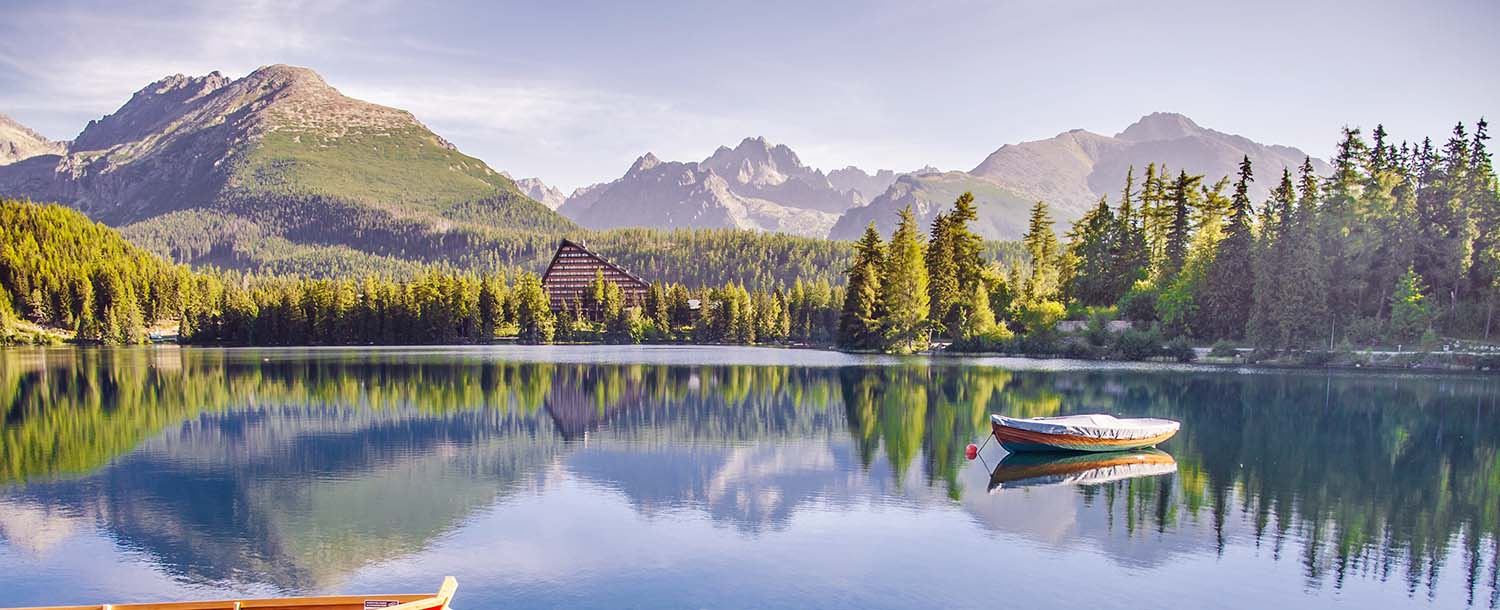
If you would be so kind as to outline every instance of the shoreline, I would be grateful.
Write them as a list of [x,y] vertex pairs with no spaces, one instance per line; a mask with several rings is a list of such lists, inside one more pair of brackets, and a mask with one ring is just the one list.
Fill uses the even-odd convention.
[[[504,340],[490,343],[416,344],[236,345],[183,344],[166,342],[125,345],[80,344],[71,342],[47,344],[4,344],[0,349],[72,349],[171,348],[246,350],[300,350],[421,349],[506,347],[510,348],[589,347],[724,348],[743,348],[821,352],[851,356],[896,358],[911,357],[930,358],[934,360],[1002,359],[1067,362],[1108,368],[1123,365],[1162,365],[1205,368],[1277,371],[1352,371],[1471,374],[1500,375],[1500,366],[1488,363],[1460,364],[1458,360],[1488,358],[1500,360],[1500,355],[1468,352],[1397,352],[1376,350],[1335,354],[1326,362],[1317,364],[1297,362],[1286,357],[1257,361],[1234,357],[1199,356],[1185,362],[1165,356],[1142,359],[1105,358],[1080,358],[1061,355],[1002,352],[967,352],[932,349],[906,354],[898,354],[867,350],[842,350],[830,345],[790,344],[674,343],[652,343],[622,344],[572,342],[531,345]],[[1386,357],[1384,361],[1372,360],[1376,354]],[[1209,348],[1194,348],[1205,352]]]

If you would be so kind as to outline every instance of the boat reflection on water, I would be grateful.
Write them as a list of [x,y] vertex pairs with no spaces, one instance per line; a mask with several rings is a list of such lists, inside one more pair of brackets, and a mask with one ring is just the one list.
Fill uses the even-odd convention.
[[1171,455],[1155,448],[1133,451],[1105,453],[1010,453],[998,463],[991,473],[988,489],[992,493],[1002,489],[1059,485],[1074,485],[1083,486],[1104,484],[1134,478],[1167,475],[1177,472],[1177,463]]

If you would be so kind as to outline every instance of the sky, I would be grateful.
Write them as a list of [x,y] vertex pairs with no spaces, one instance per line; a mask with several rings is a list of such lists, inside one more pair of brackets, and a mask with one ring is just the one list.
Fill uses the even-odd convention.
[[170,74],[243,76],[261,65],[284,63],[310,67],[347,95],[411,111],[434,131],[497,169],[569,189],[619,177],[641,153],[688,162],[755,135],[788,145],[815,168],[970,169],[1002,144],[1045,138],[1076,127],[1112,135],[1151,111],[1181,112],[1204,126],[1327,156],[1344,125],[1370,128],[1381,122],[1399,139],[1446,135],[1455,122],[1500,114],[1500,0],[1235,1],[833,1],[595,2],[220,1],[122,0],[91,2],[0,0],[0,111],[53,139],[71,139],[92,119],[111,113],[143,86]]

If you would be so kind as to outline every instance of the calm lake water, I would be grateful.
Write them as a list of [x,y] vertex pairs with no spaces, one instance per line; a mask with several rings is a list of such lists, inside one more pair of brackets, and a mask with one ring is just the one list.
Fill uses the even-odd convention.
[[[767,348],[581,348],[216,350],[207,349],[11,350],[0,353],[0,606],[120,602],[231,596],[433,590],[448,573],[460,579],[456,607],[932,608],[1496,608],[1500,531],[1500,380],[1494,377],[1249,371],[1144,366],[1101,368],[1066,362],[890,359]],[[1106,459],[1010,457],[992,443],[971,463],[962,450],[987,436],[990,412],[1021,416],[1096,412],[1180,419],[1179,436],[1124,466]]]

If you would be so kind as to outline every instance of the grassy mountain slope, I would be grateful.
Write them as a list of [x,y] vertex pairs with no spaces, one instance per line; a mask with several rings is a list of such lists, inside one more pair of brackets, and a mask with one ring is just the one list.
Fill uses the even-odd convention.
[[[455,148],[404,111],[345,97],[309,69],[275,64],[233,81],[216,73],[199,77],[171,76],[143,88],[115,113],[90,123],[62,156],[43,156],[0,167],[0,194],[61,201],[122,230],[154,251],[180,261],[249,269],[279,268],[288,259],[323,275],[350,268],[397,270],[412,263],[448,261],[461,246],[485,247],[471,236],[499,231],[563,232],[576,229],[572,223],[521,193],[509,178]],[[318,260],[328,260],[334,267],[318,271]]]

